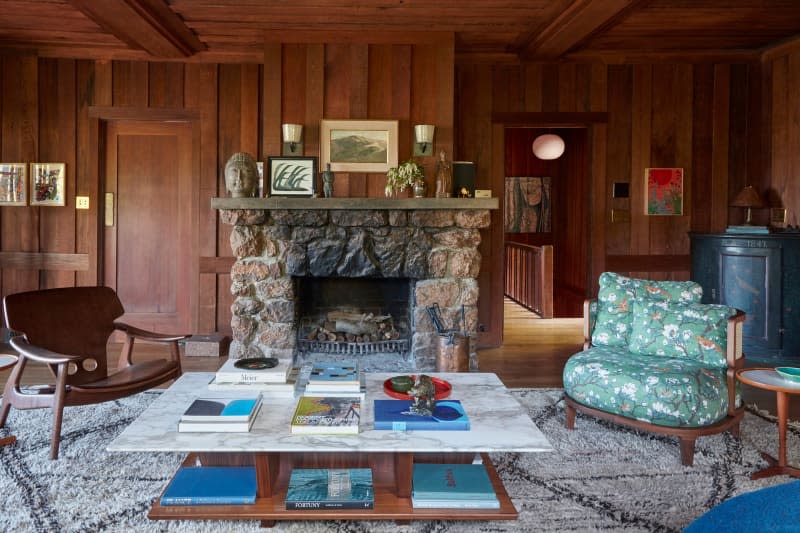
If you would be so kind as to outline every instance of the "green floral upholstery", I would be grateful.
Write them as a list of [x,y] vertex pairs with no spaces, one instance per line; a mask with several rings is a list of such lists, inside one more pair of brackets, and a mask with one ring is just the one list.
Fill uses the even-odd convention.
[[632,278],[606,271],[599,278],[598,304],[596,321],[592,335],[592,343],[597,346],[601,345],[612,346],[627,346],[632,325],[634,299],[638,297],[683,303],[699,303],[702,297],[702,287],[693,281],[656,281]]
[[636,354],[695,359],[708,367],[727,368],[727,319],[737,313],[735,309],[724,305],[702,304],[685,304],[662,301],[656,301],[645,298],[635,298],[633,305],[633,325],[627,349]]
[[725,370],[720,368],[709,368],[705,363],[685,357],[658,357],[634,354],[618,347],[598,346],[573,355],[566,364],[563,375],[564,389],[568,396],[585,405],[610,413],[663,426],[678,427],[697,427],[709,425],[722,419],[727,415],[728,400]]

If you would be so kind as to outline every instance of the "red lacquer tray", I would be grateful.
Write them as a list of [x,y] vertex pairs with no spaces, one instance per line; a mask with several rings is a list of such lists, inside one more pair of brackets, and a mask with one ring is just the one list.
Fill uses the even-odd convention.
[[[447,381],[436,377],[432,377],[435,389],[435,399],[440,400],[450,396],[452,389],[451,384]],[[395,391],[392,387],[391,378],[384,381],[384,392],[392,398],[406,400],[413,398],[407,394],[408,393]],[[409,376],[415,379],[416,375],[412,375]]]

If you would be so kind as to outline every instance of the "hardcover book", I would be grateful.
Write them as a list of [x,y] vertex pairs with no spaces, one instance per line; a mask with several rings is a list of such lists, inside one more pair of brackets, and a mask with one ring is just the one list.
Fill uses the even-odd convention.
[[233,359],[228,359],[217,371],[215,375],[217,382],[232,383],[285,383],[292,368],[291,360],[280,360],[277,366],[271,368],[257,369],[237,368],[235,364],[237,360]]
[[374,509],[374,495],[371,469],[367,468],[333,469],[302,469],[294,468],[291,474],[285,501],[286,509]]
[[469,419],[459,400],[438,400],[431,416],[424,416],[413,414],[409,411],[413,400],[387,400],[379,399],[374,401],[374,430],[392,430],[396,431],[415,430],[470,430],[470,424]]
[[361,400],[359,396],[341,397],[303,396],[299,400],[291,421],[291,433],[296,434],[357,434],[359,430]]
[[221,398],[196,398],[181,417],[181,421],[204,422],[248,422],[255,414],[261,402],[261,393],[248,393],[237,397]]
[[467,500],[490,501],[498,501],[491,481],[483,464],[442,464],[421,463],[413,465],[412,484],[412,495],[416,500],[438,502],[452,500],[463,501]]
[[256,419],[255,415],[262,405],[260,403],[256,412],[249,420],[241,421],[193,421],[181,420],[178,424],[178,432],[249,432]]
[[177,505],[209,505],[254,504],[256,497],[256,477],[255,468],[251,466],[237,467],[207,466],[209,467],[181,467],[177,472],[161,496],[160,504],[164,506]]
[[356,364],[349,361],[337,363],[323,363],[319,362],[314,364],[309,376],[308,385],[313,387],[323,385],[328,387],[335,386],[350,386],[361,387],[358,370]]
[[229,382],[219,381],[215,376],[208,385],[208,389],[216,391],[220,390],[233,391],[259,391],[264,398],[293,398],[297,393],[299,388],[297,379],[298,373],[298,367],[293,367],[287,376],[285,382],[237,382]]

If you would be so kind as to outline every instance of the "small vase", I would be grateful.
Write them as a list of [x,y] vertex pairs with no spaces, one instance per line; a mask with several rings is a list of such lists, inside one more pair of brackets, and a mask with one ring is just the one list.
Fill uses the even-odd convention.
[[422,198],[426,197],[427,191],[427,184],[422,180],[418,180],[413,185],[413,196],[416,198]]

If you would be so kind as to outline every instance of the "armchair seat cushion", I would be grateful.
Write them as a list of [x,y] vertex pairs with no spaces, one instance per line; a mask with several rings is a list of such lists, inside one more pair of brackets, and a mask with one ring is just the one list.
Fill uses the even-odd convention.
[[694,428],[712,424],[726,417],[728,406],[728,399],[725,369],[711,367],[696,360],[683,357],[655,357],[651,355],[638,355],[617,347],[596,346],[574,355],[567,361],[563,375],[565,393],[581,404],[607,412],[661,426]]
[[148,360],[125,367],[103,379],[70,387],[74,391],[88,391],[97,392],[104,389],[116,389],[131,390],[150,387],[153,381],[159,383],[164,381],[164,376],[171,372],[175,372],[175,377],[180,376],[180,365],[172,360]]

